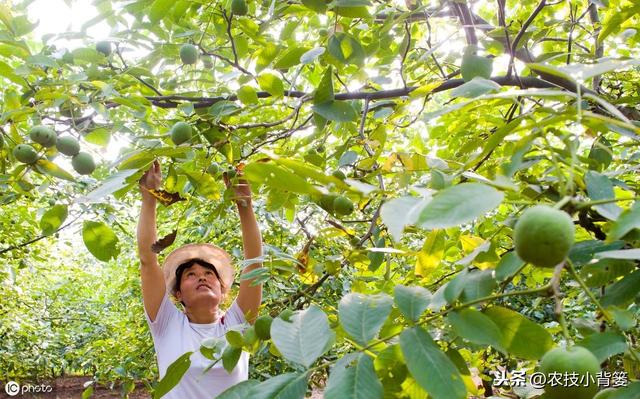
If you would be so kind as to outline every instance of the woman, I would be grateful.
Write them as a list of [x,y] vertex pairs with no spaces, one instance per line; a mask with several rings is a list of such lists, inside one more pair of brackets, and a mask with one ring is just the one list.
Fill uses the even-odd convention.
[[[212,363],[199,352],[201,341],[206,338],[223,336],[232,326],[247,322],[252,323],[257,316],[262,297],[262,284],[251,286],[252,280],[240,280],[239,294],[224,314],[218,308],[230,290],[235,272],[230,256],[223,250],[211,244],[189,244],[176,249],[167,256],[161,269],[156,254],[150,248],[156,240],[156,199],[148,190],[160,188],[161,182],[160,164],[156,161],[140,180],[142,206],[137,231],[137,239],[141,268],[142,292],[146,318],[152,334],[161,378],[165,375],[169,365],[186,352],[192,351],[190,368],[175,387],[164,398],[209,398],[214,397],[229,387],[248,378],[248,354],[243,352],[237,365],[231,373],[226,372],[220,362],[208,371],[203,371]],[[259,258],[262,254],[261,236],[251,202],[251,193],[247,183],[242,181],[234,189],[240,218],[245,259]],[[184,311],[180,311],[170,300],[170,295],[183,304]],[[260,262],[244,267],[243,274],[261,266]],[[229,187],[229,182],[225,175],[225,182]]]

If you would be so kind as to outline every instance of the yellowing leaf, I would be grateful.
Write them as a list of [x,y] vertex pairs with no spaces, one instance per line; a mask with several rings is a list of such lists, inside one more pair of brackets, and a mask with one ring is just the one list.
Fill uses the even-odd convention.
[[463,251],[467,254],[474,250],[477,247],[483,243],[485,241],[481,238],[476,236],[470,235],[461,235],[460,237],[460,241],[462,245]]
[[415,267],[415,275],[425,277],[437,267],[443,259],[445,243],[444,237],[445,233],[443,229],[435,229],[430,232],[425,241],[421,250],[417,255],[417,261]]

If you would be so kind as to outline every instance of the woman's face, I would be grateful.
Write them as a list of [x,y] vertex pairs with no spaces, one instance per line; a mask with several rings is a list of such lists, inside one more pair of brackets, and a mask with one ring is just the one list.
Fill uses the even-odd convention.
[[222,299],[221,285],[213,270],[196,263],[190,267],[185,269],[181,276],[179,289],[176,293],[176,298],[180,301],[187,307],[199,305],[207,305],[214,306],[220,303]]

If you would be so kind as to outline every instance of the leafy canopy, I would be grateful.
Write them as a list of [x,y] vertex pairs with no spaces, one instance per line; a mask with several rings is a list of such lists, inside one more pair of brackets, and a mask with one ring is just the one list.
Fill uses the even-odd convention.
[[[327,397],[467,397],[505,392],[478,379],[490,380],[497,368],[515,364],[532,372],[540,358],[561,339],[587,347],[613,371],[624,369],[634,379],[640,364],[637,342],[640,218],[638,178],[640,8],[634,1],[499,2],[334,0],[270,1],[94,1],[97,15],[75,31],[35,38],[26,2],[0,3],[0,179],[1,229],[0,310],[0,368],[12,377],[84,374],[103,382],[119,382],[128,393],[137,381],[157,381],[152,346],[142,317],[134,236],[140,175],[158,158],[163,166],[163,188],[158,214],[159,234],[167,245],[207,240],[230,250],[242,266],[238,222],[220,174],[241,172],[251,185],[265,243],[264,265],[247,276],[265,284],[264,312],[275,316],[269,334],[248,329],[231,350],[214,340],[199,348],[206,357],[230,370],[239,357],[239,345],[253,354],[252,379],[233,388],[222,397],[302,398],[308,387],[326,383]],[[513,253],[513,225],[521,213],[535,204],[546,204],[567,213],[576,226],[576,241],[560,268],[532,268]],[[40,124],[54,130],[58,137],[74,137],[97,164],[75,173],[71,160],[48,141],[29,138],[29,131]],[[158,397],[179,380],[185,364],[175,364],[176,373],[155,386]],[[87,33],[95,23],[111,27],[110,37],[92,38]],[[186,122],[193,133],[172,141],[171,126]]]

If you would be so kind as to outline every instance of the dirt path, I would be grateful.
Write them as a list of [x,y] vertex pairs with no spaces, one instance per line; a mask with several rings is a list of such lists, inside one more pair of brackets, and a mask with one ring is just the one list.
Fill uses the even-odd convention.
[[[25,394],[19,393],[13,397],[6,394],[5,387],[0,387],[0,398],[14,399],[33,398],[60,399],[81,398],[82,394],[85,389],[84,384],[91,379],[88,377],[66,377],[59,378],[54,381],[43,382],[36,386],[35,384],[29,386],[25,384],[19,388],[20,392],[26,390]],[[94,392],[91,399],[121,398],[121,392],[119,386],[110,389],[104,386],[94,387]],[[146,399],[151,397],[143,383],[139,384],[133,392],[129,394],[129,399]]]

